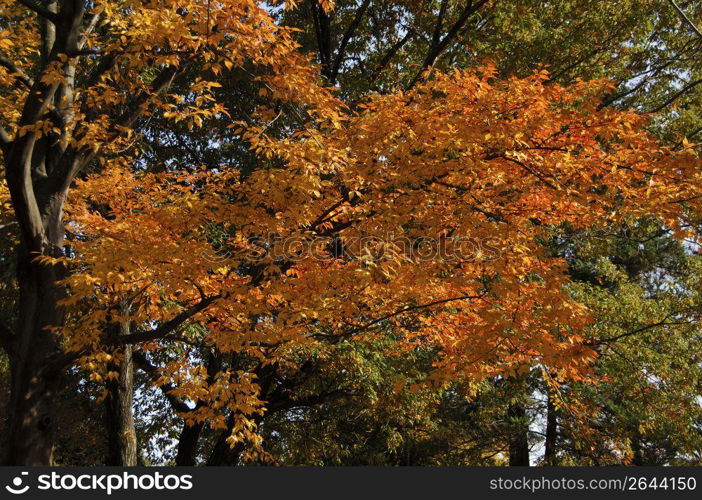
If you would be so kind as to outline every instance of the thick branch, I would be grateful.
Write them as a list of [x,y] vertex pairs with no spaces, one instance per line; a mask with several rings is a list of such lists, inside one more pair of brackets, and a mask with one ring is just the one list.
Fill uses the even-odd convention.
[[[167,67],[155,78],[150,89],[143,92],[133,100],[124,113],[115,119],[110,132],[116,136],[122,134],[125,128],[130,128],[134,123],[144,112],[150,98],[165,91],[180,69],[173,67]],[[70,184],[80,170],[98,154],[96,150],[70,151],[70,147],[68,152],[62,156],[60,164],[56,168],[56,172],[53,176],[50,193],[62,193],[67,191]],[[98,80],[100,75],[109,70],[117,62],[113,55],[107,55],[100,64],[93,76]],[[87,101],[83,104],[87,106]]]
[[448,0],[442,0],[436,22],[434,31],[432,37],[432,45],[438,45],[441,39],[441,32],[443,27],[443,23],[444,17],[448,3]]
[[58,24],[59,20],[58,16],[42,5],[36,3],[30,0],[16,0],[20,3],[36,13],[41,17],[48,20],[54,24]]
[[329,17],[319,3],[318,0],[310,0],[310,7],[317,40],[318,50],[321,62],[324,67],[325,72],[328,72],[330,68],[329,65],[331,57],[330,38],[330,21]]

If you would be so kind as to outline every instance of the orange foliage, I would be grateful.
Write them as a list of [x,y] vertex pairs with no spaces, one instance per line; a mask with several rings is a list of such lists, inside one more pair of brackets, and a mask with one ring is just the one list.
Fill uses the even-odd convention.
[[[62,157],[75,159],[59,186],[70,185],[78,169],[99,158],[104,168],[72,190],[65,224],[72,234],[69,267],[66,325],[57,325],[67,351],[78,353],[95,380],[114,376],[106,367],[126,341],[149,353],[177,343],[183,348],[181,357],[165,365],[159,382],[173,382],[175,395],[204,404],[187,416],[222,427],[226,409],[239,415],[231,441],[257,439],[250,416],[265,409],[252,374],[226,369],[210,379],[198,365],[194,346],[211,346],[223,353],[242,353],[266,363],[285,363],[287,350],[308,343],[335,341],[391,327],[402,339],[400,350],[423,343],[441,350],[435,373],[437,380],[517,374],[539,363],[557,378],[585,378],[595,353],[583,343],[581,333],[588,311],[569,297],[563,261],[546,254],[541,241],[555,224],[586,228],[652,213],[683,234],[682,225],[700,188],[700,163],[691,150],[674,151],[659,145],[644,130],[645,116],[598,107],[598,98],[607,88],[606,82],[579,82],[569,88],[547,83],[545,71],[524,79],[494,80],[494,68],[437,75],[409,91],[371,97],[358,112],[349,110],[318,82],[318,71],[299,50],[290,33],[257,0],[95,1],[91,14],[97,23],[81,34],[80,51],[55,55],[38,79],[41,92],[30,94],[22,74],[32,72],[40,44],[35,17],[16,1],[0,0],[1,15],[13,18],[12,37],[0,32],[0,48],[17,67],[0,65],[0,106],[8,138],[54,136]],[[216,93],[224,70],[260,69],[261,95],[300,108],[307,123],[283,138],[266,135],[266,125],[234,124],[261,160],[261,166],[246,177],[223,166],[219,171],[171,168],[167,174],[138,173],[124,153],[133,143],[136,118],[157,116],[195,128],[229,115]],[[24,105],[43,98],[37,120],[22,120]],[[111,325],[128,321],[133,329],[127,338],[113,338]],[[172,89],[173,80],[195,66],[199,75]],[[262,107],[253,118],[259,123],[274,115]],[[49,107],[66,119],[57,125]],[[33,181],[14,183],[18,193]],[[38,260],[56,261],[47,253]]]
[[[547,83],[543,72],[526,79],[494,80],[492,67],[479,71],[441,75],[409,92],[373,97],[360,112],[322,123],[304,133],[281,139],[266,136],[264,129],[241,128],[261,157],[282,159],[280,168],[260,168],[244,179],[232,170],[160,174],[133,174],[129,168],[116,166],[79,184],[69,216],[82,240],[74,244],[80,268],[66,280],[73,294],[67,304],[91,298],[91,306],[78,312],[63,330],[68,349],[103,348],[106,322],[128,319],[144,333],[142,350],[160,350],[168,342],[214,346],[221,352],[247,353],[265,362],[284,362],[286,350],[309,342],[334,341],[387,328],[403,334],[402,350],[423,342],[441,349],[435,373],[438,380],[519,374],[539,363],[560,379],[582,379],[596,354],[584,344],[580,331],[589,318],[584,307],[569,298],[563,261],[546,254],[541,242],[554,224],[578,227],[607,224],[644,214],[655,214],[678,229],[691,208],[680,202],[691,198],[699,184],[699,161],[689,149],[678,153],[657,144],[643,129],[645,116],[598,107],[597,96],[606,90],[604,82],[580,82],[569,88]],[[179,385],[178,395],[207,403],[197,417],[220,422],[222,406],[246,414],[263,411],[266,405],[256,401],[255,381],[240,373],[221,373],[214,385],[207,386],[205,374],[177,375],[189,369],[187,354],[162,374]],[[192,317],[204,328],[150,338],[148,333],[209,299],[213,302]],[[115,317],[115,305],[127,299],[133,306],[128,316]],[[206,228],[219,227],[225,239],[215,246]]]

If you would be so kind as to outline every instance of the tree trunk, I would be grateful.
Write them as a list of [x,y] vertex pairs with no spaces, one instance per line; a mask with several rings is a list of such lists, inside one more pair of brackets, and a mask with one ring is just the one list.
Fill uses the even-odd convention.
[[[64,296],[64,288],[56,283],[66,275],[64,265],[38,261],[36,257],[58,257],[62,255],[64,233],[61,221],[67,188],[54,189],[47,167],[59,157],[49,155],[48,143],[33,132],[17,136],[4,152],[5,176],[11,197],[14,213],[20,229],[21,243],[17,250],[17,274],[20,298],[18,319],[14,335],[5,342],[11,370],[11,393],[8,411],[8,445],[3,462],[10,465],[51,465],[53,461],[54,435],[54,413],[56,392],[68,358],[62,354],[58,338],[52,327],[63,325],[63,313],[57,302]],[[69,4],[65,2],[65,22],[51,23],[41,20],[41,41],[40,58],[43,66],[59,50],[63,52],[75,49],[85,6],[81,1],[75,0]],[[42,82],[38,77],[34,82],[23,108],[19,126],[34,125],[42,118],[49,103],[54,100],[59,84]],[[57,0],[43,0],[42,5],[56,16],[59,8]],[[61,179],[60,185],[68,186],[71,180]]]
[[558,414],[551,394],[549,394],[547,406],[547,419],[545,443],[544,464],[548,466],[554,466],[558,465],[557,454],[558,428]]
[[[238,465],[246,449],[246,445],[240,441],[233,447],[227,442],[227,438],[231,435],[235,422],[235,418],[232,414],[228,419],[227,428],[223,430],[219,436],[207,461],[207,466],[233,466]],[[251,417],[255,420],[257,425],[262,421],[262,417],[258,415]]]
[[642,437],[638,427],[637,421],[632,427],[633,429],[631,441],[631,446],[633,454],[632,461],[632,465],[639,466],[643,466],[647,465],[642,441]]
[[176,462],[176,466],[191,466],[195,465],[198,445],[201,434],[205,423],[199,422],[192,425],[188,425],[185,423],[180,435],[177,451]]
[[[133,411],[134,385],[134,367],[132,349],[132,345],[127,345],[123,348],[122,357],[118,365],[111,367],[119,373],[119,378],[108,383],[108,394],[105,404],[108,433],[108,458],[107,465],[126,466],[137,466],[137,443]],[[130,333],[128,322],[122,322],[120,326],[120,335],[126,335]]]
[[[190,425],[185,422],[181,432],[178,444],[176,459],[176,466],[191,466],[195,465],[199,443],[205,426],[205,422],[196,422]],[[222,359],[220,354],[214,350],[209,350],[207,356],[208,385],[214,382],[217,373],[222,369]],[[190,411],[186,404],[184,408],[183,401],[168,395],[166,390],[166,396],[175,411],[185,412]],[[204,405],[204,401],[198,401],[195,406],[194,410],[197,410]]]
[[509,452],[509,466],[530,466],[529,456],[528,427],[526,410],[524,404],[520,403],[515,403],[510,406],[508,413],[509,419],[514,426],[514,431],[510,433]]
[[65,364],[61,361],[60,348],[56,334],[48,327],[62,324],[63,317],[57,302],[63,295],[63,289],[55,284],[63,276],[63,268],[59,265],[48,265],[33,261],[33,257],[21,246],[18,250],[19,315],[15,334],[11,340],[9,351],[11,378],[11,396],[8,410],[9,426],[8,447],[4,462],[9,465],[51,465],[53,460],[53,449],[54,399]]

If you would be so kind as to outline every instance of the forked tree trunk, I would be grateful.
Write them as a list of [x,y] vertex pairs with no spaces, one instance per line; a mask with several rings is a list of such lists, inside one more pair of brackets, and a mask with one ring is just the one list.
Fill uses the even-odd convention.
[[[43,262],[36,257],[57,257],[61,255],[63,244],[62,214],[70,177],[62,173],[53,175],[65,166],[73,167],[77,155],[65,156],[65,165],[59,161],[63,148],[55,135],[38,138],[34,131],[14,138],[4,149],[5,175],[21,237],[17,258],[17,276],[20,295],[18,319],[14,334],[3,341],[10,361],[11,379],[11,393],[9,409],[8,447],[3,461],[15,465],[50,465],[53,461],[54,398],[67,360],[62,355],[56,333],[50,328],[63,325],[63,315],[58,303],[65,291],[56,281],[64,277],[65,270],[62,265]],[[58,54],[77,49],[85,4],[80,0],[62,2],[63,17],[52,24],[40,16],[41,34],[41,63],[43,67]],[[38,78],[33,81],[22,111],[19,126],[32,126],[40,121],[49,105],[58,103],[57,110],[64,106],[70,107],[73,81],[67,81],[59,92],[57,83],[47,83]],[[42,0],[43,7],[58,18],[59,3],[55,0]]]

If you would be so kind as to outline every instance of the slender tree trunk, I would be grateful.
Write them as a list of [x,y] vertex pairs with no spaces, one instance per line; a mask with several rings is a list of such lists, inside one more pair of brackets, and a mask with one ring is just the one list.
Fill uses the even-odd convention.
[[[205,426],[204,422],[197,422],[192,425],[185,423],[181,432],[178,444],[176,459],[176,465],[181,466],[191,466],[195,465],[200,439]],[[222,359],[220,354],[214,350],[210,350],[207,355],[207,361],[208,383],[212,383],[222,366]],[[186,405],[184,409],[182,400],[167,396],[174,410],[182,412],[189,410]],[[205,404],[200,400],[195,406],[195,410],[200,408]]]
[[639,466],[643,466],[647,465],[643,448],[642,441],[642,437],[637,424],[633,428],[633,435],[631,441],[631,446],[633,453],[632,461],[632,465]]
[[[130,466],[137,466],[137,442],[133,412],[134,382],[134,367],[131,345],[124,347],[119,365],[114,367],[119,373],[118,380],[109,382],[108,387],[109,394],[105,402],[106,416],[108,431],[108,458],[107,465]],[[129,323],[123,322],[120,328],[122,336],[129,334]]]
[[530,466],[529,456],[528,429],[527,415],[525,407],[523,403],[513,403],[508,410],[508,415],[514,426],[514,431],[510,434],[509,451],[509,466]]
[[545,443],[544,464],[550,466],[558,465],[557,452],[558,430],[558,413],[550,393],[549,395],[547,406],[547,419]]

